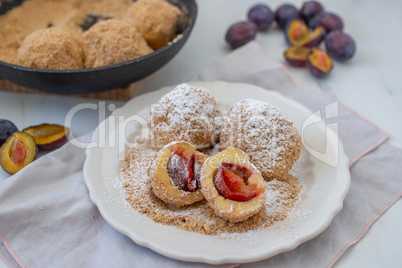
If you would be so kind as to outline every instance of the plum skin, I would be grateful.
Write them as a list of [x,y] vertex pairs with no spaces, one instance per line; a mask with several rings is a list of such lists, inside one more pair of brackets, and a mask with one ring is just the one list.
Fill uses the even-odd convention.
[[39,150],[50,150],[58,148],[62,146],[68,140],[70,129],[66,127],[56,124],[49,124],[45,123],[39,125],[27,127],[22,131],[31,135],[35,140],[37,144]]
[[309,21],[309,28],[314,29],[319,26],[320,26],[324,27],[327,33],[337,30],[342,30],[343,28],[343,23],[341,18],[337,15],[333,13],[331,13],[324,12],[316,15]]
[[67,142],[69,135],[69,130],[64,136],[57,140],[50,142],[52,143],[44,144],[37,144],[38,149],[41,150],[53,150],[58,148],[65,144]]
[[303,3],[300,12],[300,17],[308,24],[311,18],[318,14],[323,12],[324,10],[323,6],[318,2],[316,1],[307,1]]
[[275,19],[275,16],[271,9],[266,5],[264,4],[256,4],[250,8],[247,15],[248,19],[257,25],[258,30],[262,31],[267,29]]
[[0,146],[6,141],[9,136],[18,131],[18,129],[15,125],[15,124],[8,120],[4,119],[0,119]]
[[297,9],[297,8],[290,4],[284,4],[280,6],[279,6],[275,12],[275,19],[277,23],[281,29],[284,29],[288,22],[294,19],[299,19],[300,17],[299,12]]
[[238,22],[229,27],[229,28],[226,34],[225,39],[230,46],[234,49],[235,49],[244,45],[250,41],[255,39],[255,37],[257,33],[257,27],[253,22],[249,21],[241,21],[243,22]]
[[325,41],[325,45],[328,53],[335,59],[340,61],[344,61],[349,59],[352,58],[355,53],[356,47],[355,43],[351,36],[338,30],[337,31],[333,31],[326,36]]

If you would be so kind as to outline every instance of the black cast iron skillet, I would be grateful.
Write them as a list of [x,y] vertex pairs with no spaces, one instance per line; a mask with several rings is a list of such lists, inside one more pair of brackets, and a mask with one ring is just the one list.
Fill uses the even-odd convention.
[[[193,28],[197,14],[197,6],[195,0],[167,0],[177,6],[183,11],[183,19],[178,28],[178,34],[182,34],[180,39],[157,50],[152,53],[136,59],[112,65],[95,68],[72,70],[49,70],[24,67],[7,63],[0,61],[0,77],[24,87],[44,92],[60,94],[80,94],[97,93],[126,86],[132,83],[140,80],[153,73],[162,67],[167,63],[176,55],[186,42]],[[0,8],[0,15],[4,14],[16,6],[19,6],[24,0],[11,0],[2,2]],[[88,13],[89,22],[96,22],[97,18]],[[91,25],[83,25],[84,29]]]

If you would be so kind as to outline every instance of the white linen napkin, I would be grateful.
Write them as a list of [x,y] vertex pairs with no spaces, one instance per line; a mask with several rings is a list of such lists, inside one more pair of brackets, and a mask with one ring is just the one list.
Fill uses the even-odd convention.
[[[207,267],[210,265],[199,263],[189,263],[170,259],[138,245],[108,225],[103,219],[95,205],[91,202],[83,177],[82,170],[86,151],[69,143],[61,148],[40,158],[15,175],[0,183],[0,257],[11,267],[46,267],[50,266],[65,267],[189,267]],[[372,223],[390,206],[401,197],[402,181],[398,178],[402,172],[402,150],[385,143],[388,135],[340,103],[336,120],[339,126],[339,134],[351,163],[352,184],[344,203],[344,207],[325,231],[313,239],[292,250],[262,261],[243,265],[245,267],[318,267],[331,266],[344,253],[347,248],[357,242]],[[300,89],[291,81],[284,68],[268,58],[264,50],[254,41],[234,51],[225,58],[209,67],[197,76],[194,80],[221,80],[250,83],[268,89],[277,91],[302,103],[313,111],[321,110],[325,116],[325,107],[336,100],[321,93]],[[82,139],[89,142],[88,135]]]

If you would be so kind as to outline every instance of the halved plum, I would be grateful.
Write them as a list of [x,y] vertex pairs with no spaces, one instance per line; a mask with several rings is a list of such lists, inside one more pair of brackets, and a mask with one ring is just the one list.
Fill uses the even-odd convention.
[[188,189],[187,184],[190,173],[188,167],[188,162],[186,158],[182,155],[177,154],[173,154],[170,158],[167,167],[168,173],[173,183],[178,189],[187,191]]
[[226,198],[235,201],[244,202],[249,200],[258,195],[258,190],[256,186],[248,183],[248,179],[251,175],[251,171],[244,167],[240,166],[230,163],[222,162],[216,174],[214,183],[216,188],[221,195]]
[[34,160],[37,154],[37,147],[35,141],[32,136],[24,132],[14,132],[5,142],[0,148],[0,164],[4,170],[11,174],[15,174]]
[[32,126],[24,129],[23,132],[30,134],[34,138],[37,145],[40,150],[49,150],[57,148],[63,145],[67,141],[70,130],[69,128],[56,124],[39,124],[41,125]]
[[307,47],[291,46],[291,47],[287,49],[284,53],[284,56],[288,63],[293,66],[300,67],[305,65],[307,57],[308,52],[309,54],[310,49]]
[[294,45],[304,39],[305,39],[309,32],[308,33],[308,28],[307,26],[302,20],[298,19],[293,19],[287,24],[285,32],[285,36],[286,40],[290,45]]
[[308,54],[306,60],[306,64],[308,68],[313,75],[317,77],[323,77],[329,74],[333,67],[333,63],[332,58],[328,55],[326,51],[321,50],[317,48],[312,48]]
[[189,160],[183,154],[185,149],[181,147],[176,147],[172,152],[172,154],[168,162],[167,167],[168,174],[173,183],[179,190],[192,192],[198,190],[200,187],[200,181],[201,171],[202,165],[198,161],[196,154],[192,154]]
[[298,46],[302,46],[311,48],[313,47],[317,47],[324,39],[326,35],[326,31],[324,27],[320,26],[319,26],[315,28],[313,32],[311,32],[298,42],[295,44]]

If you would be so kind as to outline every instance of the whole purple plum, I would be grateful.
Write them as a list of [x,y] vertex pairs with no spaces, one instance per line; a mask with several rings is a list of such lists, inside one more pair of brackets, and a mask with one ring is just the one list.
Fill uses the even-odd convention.
[[11,134],[18,131],[18,129],[15,125],[15,124],[8,120],[4,119],[0,119],[0,146],[2,145]]
[[341,30],[342,32],[343,27],[343,23],[340,17],[337,15],[333,13],[327,13],[323,12],[325,13],[320,13],[311,18],[309,22],[309,28],[315,29],[316,27],[320,26],[324,27],[327,33],[328,33],[335,30]]
[[308,24],[309,20],[316,15],[323,12],[324,10],[323,6],[318,2],[316,1],[305,1],[307,2],[303,2],[300,12],[300,15],[303,20]]
[[227,31],[225,38],[226,40],[233,49],[237,48],[245,44],[254,39],[257,33],[257,27],[253,22],[249,21],[241,21],[243,22],[238,22],[232,25]]
[[299,12],[296,7],[290,4],[283,4],[276,9],[275,14],[275,19],[281,29],[284,29],[288,22],[294,19],[296,19],[300,18]]
[[325,44],[327,51],[333,58],[341,61],[351,59],[355,53],[356,47],[354,40],[349,36],[349,35],[338,30],[330,32],[326,37],[325,40]]
[[263,4],[256,4],[250,8],[247,15],[248,19],[257,25],[258,29],[258,30],[262,31],[267,29],[275,19],[275,15],[273,12],[267,5]]

